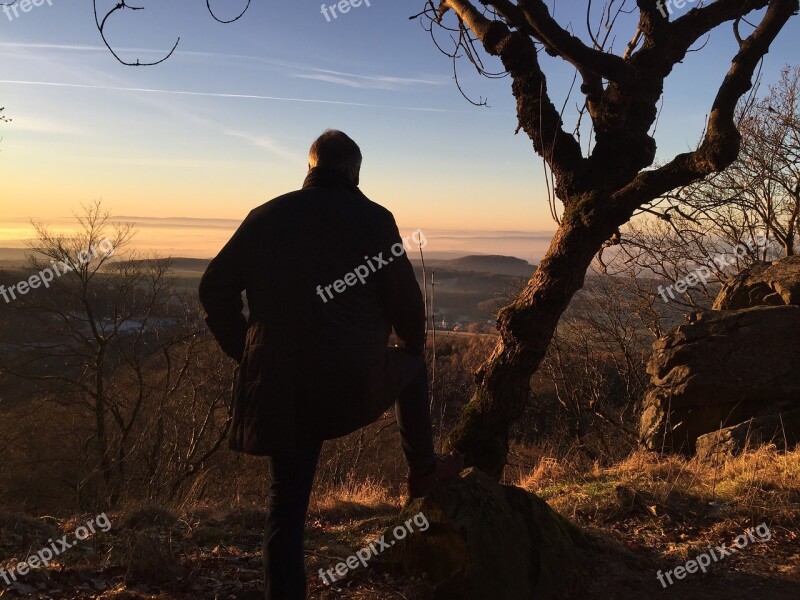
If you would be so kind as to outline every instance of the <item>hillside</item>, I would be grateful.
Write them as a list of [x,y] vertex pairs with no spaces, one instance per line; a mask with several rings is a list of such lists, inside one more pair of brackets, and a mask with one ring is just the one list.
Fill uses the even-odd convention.
[[[467,255],[452,259],[437,259],[425,260],[426,268],[481,273],[486,274],[520,276],[530,277],[536,267],[524,260],[515,257],[499,255]],[[173,261],[173,267],[175,271],[189,272],[194,271],[202,273],[210,261],[206,259],[175,257]],[[421,268],[421,260],[412,256],[411,261],[414,266]]]
[[[435,268],[442,267],[458,271],[464,271],[530,277],[534,271],[536,267],[521,259],[513,257],[498,255],[469,255],[463,257],[447,260],[436,260],[426,261],[426,265]],[[420,262],[414,258],[412,262],[416,265]]]

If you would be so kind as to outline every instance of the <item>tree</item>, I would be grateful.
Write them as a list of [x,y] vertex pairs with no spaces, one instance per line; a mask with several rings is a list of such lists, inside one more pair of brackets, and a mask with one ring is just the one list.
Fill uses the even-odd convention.
[[[605,47],[608,37],[585,43],[553,18],[544,0],[480,0],[481,7],[469,0],[428,0],[420,17],[435,25],[450,29],[457,46],[452,55],[465,54],[485,74],[477,47],[499,59],[511,78],[519,125],[552,173],[554,195],[564,204],[559,226],[544,259],[518,298],[498,314],[499,341],[492,355],[476,374],[477,387],[448,443],[465,453],[466,462],[499,478],[506,462],[511,424],[522,415],[529,397],[531,377],[542,362],[559,320],[576,291],[581,288],[594,255],[607,243],[618,242],[619,230],[642,207],[671,191],[725,169],[737,158],[741,137],[734,118],[738,100],[751,89],[754,72],[781,30],[800,7],[797,0],[721,0],[692,9],[673,21],[659,0],[636,0],[638,27],[631,43],[620,56]],[[706,132],[697,148],[653,169],[657,145],[651,135],[666,79],[698,41],[723,23],[732,23],[739,47],[711,105]],[[551,99],[540,59],[541,49],[575,68],[595,138],[585,157],[578,138],[565,130],[561,114]],[[609,28],[626,5],[610,0],[606,12]],[[745,37],[741,27],[746,18],[759,20]]]
[[230,416],[226,404],[233,381],[231,370],[209,335],[204,335],[197,300],[179,292],[170,274],[171,260],[160,258],[145,260],[125,250],[134,233],[131,225],[113,223],[98,203],[85,206],[74,234],[55,233],[37,224],[37,238],[31,245],[29,277],[15,284],[0,286],[5,310],[12,311],[19,330],[5,344],[5,352],[0,353],[0,375],[7,373],[35,385],[54,405],[71,410],[75,438],[80,441],[80,468],[70,483],[81,505],[116,503],[127,489],[146,495],[174,497],[182,486],[199,473],[226,438]]
[[[752,110],[743,109],[741,130],[743,135],[742,151],[738,160],[719,176],[722,180],[720,185],[713,179],[705,196],[710,199],[724,197],[727,192],[745,230],[754,223],[765,231],[768,239],[775,242],[784,257],[796,254],[800,222],[800,67],[787,67],[782,70],[780,81],[770,87],[770,93],[753,106]],[[719,220],[724,228],[727,223],[724,214]],[[769,255],[765,254],[760,257],[765,260]]]
[[800,67],[786,67],[782,70],[779,82],[770,86],[768,95],[753,103],[742,103],[738,111],[737,120],[742,135],[741,152],[732,165],[720,173],[667,195],[652,207],[654,213],[680,233],[711,234],[729,247],[745,241],[752,241],[761,233],[768,242],[753,259],[766,260],[796,254],[800,210]]
[[[619,250],[608,262],[608,270],[636,275],[645,284],[640,290],[643,298],[652,294],[663,307],[680,311],[709,309],[722,285],[742,270],[754,264],[796,254],[800,209],[800,67],[782,69],[779,82],[770,86],[768,94],[755,101],[742,101],[737,112],[737,120],[742,137],[740,156],[728,168],[701,181],[671,192],[650,205],[644,218],[635,220],[624,230]],[[645,281],[654,276],[672,282],[685,280],[693,273],[702,273],[701,280],[677,295],[671,291],[669,295],[649,289]]]
[[[519,124],[551,172],[554,196],[564,204],[559,227],[543,260],[519,297],[498,314],[499,343],[486,363],[476,372],[477,387],[448,443],[465,453],[466,462],[499,478],[505,465],[511,424],[522,415],[529,398],[530,380],[544,357],[559,320],[576,291],[580,289],[593,256],[608,243],[618,243],[620,228],[641,208],[681,186],[687,186],[729,166],[738,156],[741,136],[735,118],[738,101],[751,89],[754,71],[786,24],[800,9],[800,0],[721,0],[691,9],[672,21],[668,2],[661,0],[635,0],[639,23],[632,40],[620,56],[607,47],[617,16],[627,11],[626,0],[607,0],[604,10],[606,36],[590,32],[591,43],[583,41],[552,16],[544,0],[479,0],[479,6],[471,0],[426,0],[421,18],[449,30],[456,44],[453,58],[463,52],[483,74],[491,75],[484,68],[477,47],[499,59],[511,78]],[[739,45],[710,109],[707,127],[699,147],[653,169],[657,145],[650,132],[656,123],[665,80],[699,40],[724,23],[731,23]],[[584,157],[578,133],[565,131],[561,113],[551,99],[539,54],[541,50],[573,67],[580,78],[585,112],[591,121],[592,143]],[[105,23],[120,9],[142,10],[120,1],[101,20],[95,0],[96,23],[107,46],[114,52],[105,35]],[[119,61],[136,67],[145,63],[125,61],[115,54]],[[743,36],[743,23],[752,29]]]
[[637,295],[633,278],[615,277],[590,272],[587,283],[576,295],[560,322],[547,353],[537,373],[541,386],[537,386],[534,414],[538,429],[549,434],[556,443],[570,442],[570,447],[584,454],[593,461],[607,460],[626,455],[637,445],[638,434],[628,423],[642,397],[648,382],[646,367],[654,337],[649,327],[650,312]]
[[[12,119],[2,114],[5,110],[5,107],[0,107],[0,124],[10,122],[12,121]],[[0,140],[2,139],[1,137]]]

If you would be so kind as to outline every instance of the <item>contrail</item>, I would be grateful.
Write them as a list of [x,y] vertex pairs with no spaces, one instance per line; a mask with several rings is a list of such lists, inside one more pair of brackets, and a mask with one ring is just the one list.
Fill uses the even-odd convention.
[[130,92],[175,95],[217,98],[248,99],[309,103],[372,108],[380,108],[400,110],[428,112],[448,112],[444,109],[417,107],[396,106],[318,99],[280,97],[263,95],[201,92],[147,88],[133,88],[70,83],[15,80],[0,80],[0,84],[58,87]]

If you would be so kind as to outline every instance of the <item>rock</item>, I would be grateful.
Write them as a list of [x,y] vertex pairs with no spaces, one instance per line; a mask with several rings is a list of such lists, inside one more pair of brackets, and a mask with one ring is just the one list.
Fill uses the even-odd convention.
[[713,306],[713,310],[732,310],[748,308],[761,305],[800,305],[800,256],[793,256],[767,263],[763,263],[744,270],[740,273],[730,282],[725,285],[718,295]]
[[[428,497],[410,502],[401,514],[395,526],[388,529],[384,539],[398,541],[381,560],[384,565],[409,577],[424,577],[435,585],[434,599],[482,600],[489,598],[500,600],[544,599],[566,597],[577,579],[582,550],[588,547],[588,542],[580,530],[550,508],[544,500],[518,487],[502,485],[476,469],[468,469],[460,479],[437,489]],[[421,513],[429,525],[423,532],[412,519]],[[409,519],[413,531],[399,541],[399,533]]]
[[23,514],[0,511],[0,551],[0,563],[5,560],[14,557],[24,560],[29,554],[31,548],[38,548],[49,538],[56,539],[58,528],[53,524],[47,522],[44,517],[39,519]]
[[743,310],[697,313],[691,322],[682,325],[655,342],[653,355],[648,367],[652,382],[644,398],[639,437],[647,447],[689,453],[694,452],[696,439],[704,434],[741,423],[751,418],[800,407],[800,306],[762,306]]
[[729,456],[739,453],[747,448],[772,443],[780,450],[789,450],[800,442],[800,408],[781,413],[775,413],[760,417],[751,419],[742,423],[703,435],[696,439],[696,454],[700,459],[705,460],[720,456]]
[[169,539],[162,536],[154,529],[142,531],[129,530],[123,533],[124,547],[124,563],[127,568],[124,579],[127,584],[161,585],[172,582],[184,574],[174,553]]
[[[652,380],[644,401],[639,433],[643,443],[652,449],[675,450],[709,456],[719,452],[734,453],[743,450],[749,440],[751,444],[775,441],[775,426],[781,412],[800,408],[800,296],[800,255],[757,265],[743,271],[722,289],[713,305],[714,313],[699,313],[692,323],[683,325],[654,344],[654,354],[648,367]],[[784,425],[787,442],[800,434],[800,423],[790,417]]]
[[179,520],[172,512],[165,508],[152,505],[134,509],[126,515],[122,522],[123,529],[129,529],[140,530],[150,528],[169,530]]

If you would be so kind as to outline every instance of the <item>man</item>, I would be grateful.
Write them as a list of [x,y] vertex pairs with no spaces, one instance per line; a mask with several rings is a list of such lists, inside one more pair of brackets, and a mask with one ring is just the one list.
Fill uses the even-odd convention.
[[[253,210],[208,268],[200,283],[200,296],[209,328],[225,353],[240,363],[229,443],[233,450],[269,457],[270,495],[264,545],[266,599],[293,600],[305,598],[303,538],[306,513],[322,441],[343,436],[371,423],[394,403],[404,453],[409,469],[409,496],[426,496],[435,485],[456,477],[464,462],[458,452],[437,458],[433,449],[426,368],[423,356],[425,321],[423,299],[392,214],[363,195],[358,187],[362,157],[358,145],[341,131],[328,130],[314,142],[309,153],[309,172],[301,190],[278,197]],[[386,347],[392,327],[401,342],[397,348]],[[242,291],[246,291],[249,316],[243,315]]]

